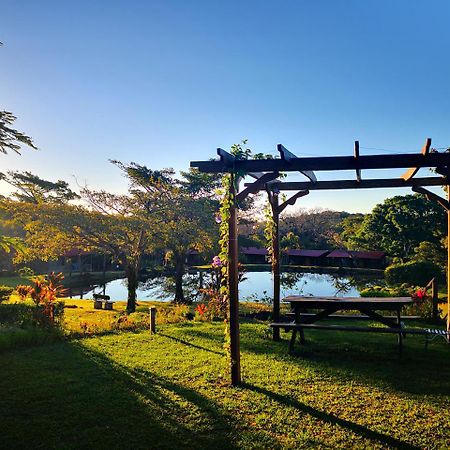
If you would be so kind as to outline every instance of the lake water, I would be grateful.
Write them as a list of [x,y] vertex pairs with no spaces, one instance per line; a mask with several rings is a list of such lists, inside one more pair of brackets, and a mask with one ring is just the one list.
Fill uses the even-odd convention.
[[[281,297],[291,295],[334,296],[355,297],[359,296],[359,290],[366,286],[370,281],[374,281],[374,277],[347,275],[299,272],[287,272],[282,275],[281,284]],[[273,296],[272,273],[268,272],[246,272],[245,279],[239,283],[239,295],[241,301],[262,301]],[[172,287],[168,279],[161,278],[152,280],[146,283],[141,283],[137,293],[137,299],[141,301],[156,300],[169,301],[173,298]],[[110,296],[112,301],[123,301],[127,299],[127,288],[125,279],[117,279],[106,283],[105,293]],[[185,276],[185,295],[195,299],[200,283],[199,273]],[[92,288],[84,288],[83,298],[91,298],[93,293],[103,293],[103,285]],[[208,282],[209,275],[203,273],[203,285]]]

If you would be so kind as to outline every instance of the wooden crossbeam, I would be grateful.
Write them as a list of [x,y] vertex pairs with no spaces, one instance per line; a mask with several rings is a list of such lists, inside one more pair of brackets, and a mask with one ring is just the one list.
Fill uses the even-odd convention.
[[393,154],[371,155],[361,155],[356,162],[354,156],[303,157],[294,159],[288,162],[282,159],[234,160],[234,166],[224,167],[224,161],[191,161],[190,167],[197,167],[201,172],[216,173],[238,171],[243,173],[256,172],[266,172],[277,171],[281,172],[310,171],[332,171],[351,170],[355,171],[358,168],[362,170],[371,169],[390,169],[414,167],[430,167],[434,168],[439,167],[450,166],[450,153],[433,153],[423,154]]
[[268,173],[262,175],[262,176],[252,183],[246,183],[246,187],[243,191],[239,192],[236,196],[236,201],[239,202],[245,199],[248,195],[257,193],[261,190],[266,183],[275,179],[279,176],[279,172],[274,172]]
[[247,174],[249,175],[249,176],[255,179],[257,179],[263,176],[265,174],[261,172],[251,173],[253,172],[251,172]]
[[[278,144],[277,147],[282,159],[288,162],[298,159],[295,155],[285,148],[282,144]],[[314,182],[318,181],[313,171],[310,171],[300,170],[300,172],[313,182]]]
[[235,161],[235,157],[231,154],[220,148],[217,148],[217,153],[220,157],[220,161],[225,167],[229,168],[233,167]]
[[428,200],[433,201],[437,203],[441,206],[447,211],[449,211],[450,209],[450,205],[449,201],[431,192],[424,188],[419,186],[416,186],[412,188],[413,191],[424,195]]
[[[420,168],[421,167],[417,165],[414,167],[412,167],[407,170],[400,178],[401,178],[406,181],[407,181],[414,177]],[[430,154],[429,153],[431,146],[431,138],[427,138],[425,143],[423,147],[422,148],[421,155],[426,156],[424,155]]]
[[[357,162],[358,162],[359,156],[359,141],[355,141],[354,146],[354,157],[356,161]],[[360,182],[361,180],[361,171],[358,167],[356,170],[356,178],[357,182]]]
[[319,181],[315,183],[309,182],[283,182],[277,180],[266,184],[271,190],[288,191],[315,190],[333,190],[356,189],[383,188],[409,188],[415,186],[441,186],[447,184],[447,179],[443,177],[425,177],[423,178],[415,178],[405,181],[399,178],[383,179],[370,179],[358,181],[356,180],[341,180]]
[[287,206],[295,204],[297,199],[298,199],[309,194],[309,191],[307,190],[303,191],[300,191],[295,194],[292,196],[287,200],[280,205],[279,204],[278,210],[279,215]]

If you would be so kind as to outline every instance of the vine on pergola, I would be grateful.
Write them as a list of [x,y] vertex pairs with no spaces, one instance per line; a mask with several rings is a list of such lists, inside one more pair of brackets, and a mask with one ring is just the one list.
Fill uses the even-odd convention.
[[[225,338],[224,345],[228,361],[233,365],[230,349],[229,318],[229,301],[230,297],[229,282],[229,228],[228,223],[230,219],[230,211],[231,207],[236,205],[235,193],[239,191],[239,182],[247,173],[234,172],[224,174],[222,178],[222,186],[218,193],[220,198],[220,206],[218,218],[219,226],[219,245],[220,247],[218,264],[220,265],[221,280],[219,294],[221,305],[221,309],[224,314],[224,334]],[[272,158],[272,156],[261,153],[252,155],[251,149],[246,148],[247,140],[243,140],[241,143],[232,145],[230,153],[238,160]],[[271,223],[268,222],[268,227],[272,227],[273,219]]]

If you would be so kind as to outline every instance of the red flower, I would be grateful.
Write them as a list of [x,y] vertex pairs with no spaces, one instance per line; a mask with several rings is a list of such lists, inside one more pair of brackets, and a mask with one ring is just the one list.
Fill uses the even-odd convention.
[[200,315],[201,316],[202,316],[206,313],[207,309],[206,305],[202,303],[202,304],[197,305],[196,310]]

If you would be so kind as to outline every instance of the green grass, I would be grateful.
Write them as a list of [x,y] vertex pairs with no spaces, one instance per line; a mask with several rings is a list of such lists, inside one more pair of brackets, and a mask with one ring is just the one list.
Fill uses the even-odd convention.
[[425,351],[422,338],[407,337],[403,359],[398,358],[395,336],[307,331],[308,344],[298,350],[297,356],[287,356],[287,341],[276,343],[267,338],[267,325],[250,321],[241,324],[243,387],[229,388],[225,375],[227,368],[223,350],[223,324],[190,322],[182,324],[160,326],[157,335],[127,332],[48,344],[32,348],[11,350],[0,354],[0,413],[2,424],[1,448],[79,449],[84,448],[208,449],[351,448],[448,448],[450,436],[450,348],[442,341],[434,343]]

